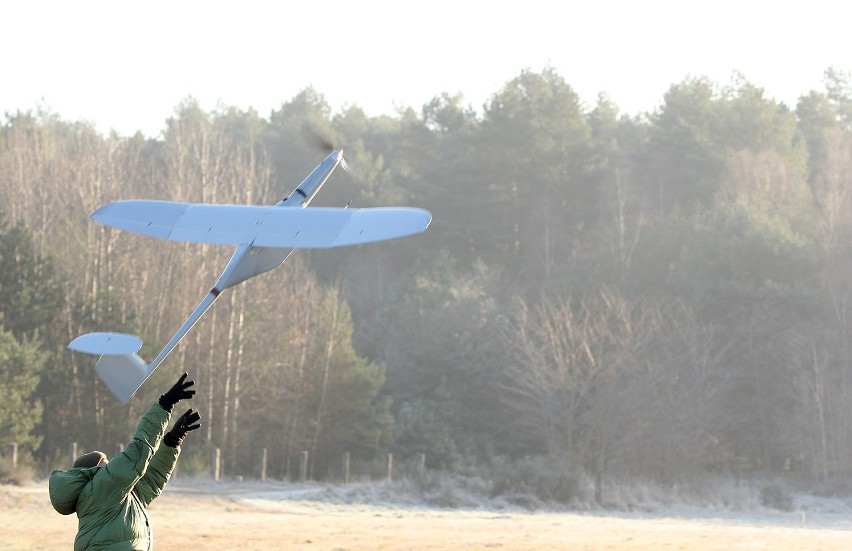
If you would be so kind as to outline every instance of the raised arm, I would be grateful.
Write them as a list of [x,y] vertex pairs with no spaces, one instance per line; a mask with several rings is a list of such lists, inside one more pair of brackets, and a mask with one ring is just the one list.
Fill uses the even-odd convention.
[[131,491],[145,474],[158,449],[167,429],[171,410],[179,400],[191,398],[196,392],[190,389],[194,381],[185,382],[188,374],[184,373],[176,383],[153,404],[143,416],[136,428],[132,441],[125,449],[110,460],[101,473],[95,477],[94,482],[101,495],[111,496],[120,499]]
[[200,428],[200,414],[189,409],[178,419],[172,429],[165,435],[163,442],[154,455],[146,472],[136,485],[134,491],[139,498],[146,506],[158,497],[170,478],[180,452],[180,446],[188,432]]

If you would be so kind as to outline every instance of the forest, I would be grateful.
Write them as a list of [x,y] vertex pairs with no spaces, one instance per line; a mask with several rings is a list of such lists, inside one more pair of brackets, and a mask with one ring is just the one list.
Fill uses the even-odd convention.
[[[337,477],[343,452],[368,465],[390,452],[401,462],[425,453],[426,469],[460,474],[483,473],[524,485],[543,475],[548,488],[571,493],[579,476],[594,481],[596,498],[612,480],[644,480],[680,486],[705,476],[786,476],[826,486],[848,481],[852,471],[852,160],[852,83],[844,71],[826,69],[823,90],[804,90],[795,106],[785,105],[740,75],[723,85],[695,76],[673,84],[652,112],[628,116],[603,93],[592,106],[581,102],[565,77],[548,68],[522,71],[481,106],[472,108],[461,96],[439,94],[421,108],[399,108],[397,114],[369,117],[355,105],[333,113],[320,92],[309,87],[267,115],[225,106],[205,112],[192,97],[181,101],[157,138],[100,133],[87,121],[68,121],[46,108],[5,114],[0,127],[0,386],[0,447],[15,441],[21,454],[45,471],[66,466],[69,442],[110,453],[130,436],[141,413],[185,370],[195,379],[203,427],[185,443],[185,469],[203,465],[212,448],[220,448],[227,476],[257,477],[259,449],[268,449],[270,475],[290,478],[299,454],[308,450],[314,479]],[[107,228],[87,219],[92,210],[109,201],[134,198],[221,203],[273,204],[289,193],[324,156],[316,137],[343,149],[353,171],[337,171],[312,204],[356,207],[406,205],[429,209],[434,219],[426,233],[397,241],[322,251],[298,250],[279,268],[227,291],[126,406],[115,400],[93,373],[94,357],[66,350],[71,339],[90,331],[123,331],[143,338],[142,358],[151,359],[210,288],[232,252],[231,248],[161,241]]]

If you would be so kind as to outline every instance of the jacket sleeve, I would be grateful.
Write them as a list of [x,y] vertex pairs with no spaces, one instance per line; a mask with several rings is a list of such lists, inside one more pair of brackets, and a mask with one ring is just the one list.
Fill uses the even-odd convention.
[[108,496],[120,499],[131,492],[136,484],[145,474],[166,431],[170,415],[156,401],[142,417],[135,431],[132,442],[121,452],[114,456],[94,479],[96,495]]
[[142,477],[135,486],[134,491],[139,499],[147,506],[159,495],[167,483],[175,466],[178,457],[180,453],[180,447],[176,448],[163,444],[158,448],[150,462],[148,468]]

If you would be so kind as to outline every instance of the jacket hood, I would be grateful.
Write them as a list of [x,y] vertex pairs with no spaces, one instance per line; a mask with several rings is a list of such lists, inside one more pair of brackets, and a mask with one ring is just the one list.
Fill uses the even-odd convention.
[[50,476],[49,481],[49,494],[52,506],[59,514],[68,515],[74,513],[76,510],[78,498],[83,489],[92,479],[100,467],[91,467],[87,468],[74,468],[64,471],[53,471]]

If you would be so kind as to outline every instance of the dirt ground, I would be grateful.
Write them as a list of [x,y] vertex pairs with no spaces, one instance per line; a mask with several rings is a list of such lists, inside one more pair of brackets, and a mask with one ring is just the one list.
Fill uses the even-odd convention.
[[[689,550],[852,550],[852,524],[843,518],[804,524],[800,513],[779,514],[768,518],[734,514],[651,517],[627,514],[528,513],[519,511],[453,510],[401,505],[358,503],[335,503],[311,498],[311,490],[277,483],[271,485],[174,481],[149,510],[155,533],[155,548],[159,551],[259,549],[344,551],[349,550]],[[0,486],[0,551],[71,549],[76,529],[76,516],[62,517],[50,507],[46,481],[25,486]]]

